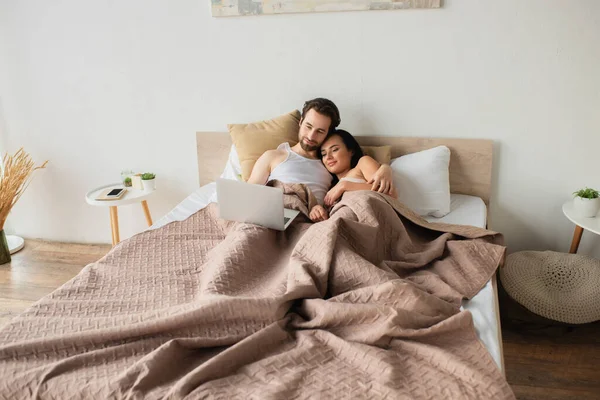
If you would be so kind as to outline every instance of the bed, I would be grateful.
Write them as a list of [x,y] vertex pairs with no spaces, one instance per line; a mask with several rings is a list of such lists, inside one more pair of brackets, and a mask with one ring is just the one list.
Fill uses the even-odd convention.
[[[426,217],[428,221],[441,223],[471,225],[484,228],[489,226],[489,207],[490,203],[493,154],[493,141],[483,139],[443,139],[399,137],[356,136],[359,143],[366,146],[392,145],[392,158],[443,145],[448,146],[451,150],[450,175],[451,199],[451,212],[442,218]],[[183,201],[173,210],[155,224],[155,228],[175,220],[182,220],[211,202],[216,201],[216,187],[213,183],[217,177],[236,179],[239,172],[239,162],[229,135],[223,132],[198,132],[196,136],[198,157],[198,165],[201,188]],[[462,309],[467,309],[472,313],[477,334],[500,368],[505,374],[496,277],[495,275],[474,298],[463,302]]]
[[[363,145],[391,144],[393,157],[444,144],[452,150],[451,168],[452,213],[430,225],[397,203],[371,192],[353,193],[346,204],[339,203],[328,224],[294,223],[284,238],[262,229],[215,219],[215,179],[219,176],[234,178],[228,164],[232,144],[227,133],[197,133],[200,188],[148,230],[118,244],[106,257],[85,267],[77,277],[38,302],[0,330],[0,373],[7,378],[0,383],[0,397],[51,398],[67,396],[81,398],[346,398],[432,398],[515,398],[504,378],[494,270],[503,262],[504,250],[497,235],[481,229],[488,221],[491,179],[492,142],[483,140],[452,140],[364,137],[358,140]],[[369,221],[383,213],[389,216],[377,222],[381,230],[397,232],[393,226],[407,226],[408,238],[424,248],[404,261],[380,263],[376,269],[363,242],[382,233],[349,218],[373,207],[374,211],[366,217]],[[282,296],[253,297],[250,290],[273,281],[301,295],[302,301],[286,292]],[[290,204],[305,211],[311,200],[299,185],[282,185]],[[240,265],[261,265],[283,255],[283,261],[267,265],[274,270],[259,281],[250,273],[237,271]],[[409,295],[404,301],[417,301],[415,311],[398,305],[400,287]],[[430,259],[431,271],[412,271],[420,256]],[[400,268],[406,281],[389,280],[392,264]],[[297,268],[287,275],[277,268],[289,261]],[[331,252],[324,256],[313,248],[323,246]],[[355,237],[351,235],[358,229],[373,233]],[[469,272],[479,284],[459,277]],[[432,254],[446,245],[442,259]],[[285,314],[290,306],[299,308],[298,314]],[[472,267],[462,271],[459,259]],[[472,299],[460,304],[461,293]],[[390,305],[401,307],[387,316]],[[398,240],[385,243],[387,252]],[[335,212],[348,217],[334,221]],[[404,352],[399,359],[389,350]],[[354,248],[363,248],[367,253],[354,253]],[[369,270],[368,278],[356,271]],[[348,267],[340,279],[335,274]],[[329,265],[338,269],[322,272]],[[396,213],[402,218],[389,222]],[[336,302],[325,301],[325,293]],[[406,338],[398,343],[394,335]],[[249,243],[258,248],[249,252]],[[470,334],[474,323],[476,336]]]

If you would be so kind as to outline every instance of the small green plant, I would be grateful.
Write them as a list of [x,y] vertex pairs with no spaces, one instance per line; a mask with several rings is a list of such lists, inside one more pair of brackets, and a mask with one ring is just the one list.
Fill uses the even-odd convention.
[[582,198],[591,199],[595,199],[599,197],[600,197],[600,195],[599,191],[594,189],[588,188],[586,187],[585,189],[581,189],[577,191],[573,192],[574,195]]
[[144,180],[150,180],[155,179],[155,174],[153,173],[143,173],[141,179]]
[[132,185],[132,181],[130,177],[126,177],[123,182],[126,188],[127,187],[131,187]]

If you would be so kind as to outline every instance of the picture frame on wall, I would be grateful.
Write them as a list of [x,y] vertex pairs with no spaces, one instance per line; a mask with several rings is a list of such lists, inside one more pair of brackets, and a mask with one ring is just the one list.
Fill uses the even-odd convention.
[[213,17],[244,16],[249,16],[273,14],[300,13],[330,12],[341,11],[354,11],[387,10],[441,8],[441,0],[211,0],[212,10]]

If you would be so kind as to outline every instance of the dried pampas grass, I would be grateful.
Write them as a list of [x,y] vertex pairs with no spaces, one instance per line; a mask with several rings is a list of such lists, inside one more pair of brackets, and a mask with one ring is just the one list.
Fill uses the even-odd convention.
[[21,148],[13,155],[5,155],[3,165],[3,169],[0,173],[0,230],[2,230],[9,213],[22,195],[31,181],[32,172],[46,167],[48,160],[40,166],[35,167],[35,164],[28,153]]

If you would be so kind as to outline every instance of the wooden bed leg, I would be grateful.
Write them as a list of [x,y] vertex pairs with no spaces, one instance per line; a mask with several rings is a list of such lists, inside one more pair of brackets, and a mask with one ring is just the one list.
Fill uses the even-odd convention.
[[498,339],[500,350],[501,361],[501,365],[502,373],[506,379],[506,373],[504,357],[502,336],[500,316],[499,305],[499,301],[497,281],[497,274],[494,274],[492,281],[492,285],[494,293],[494,298],[495,310],[498,327]]

